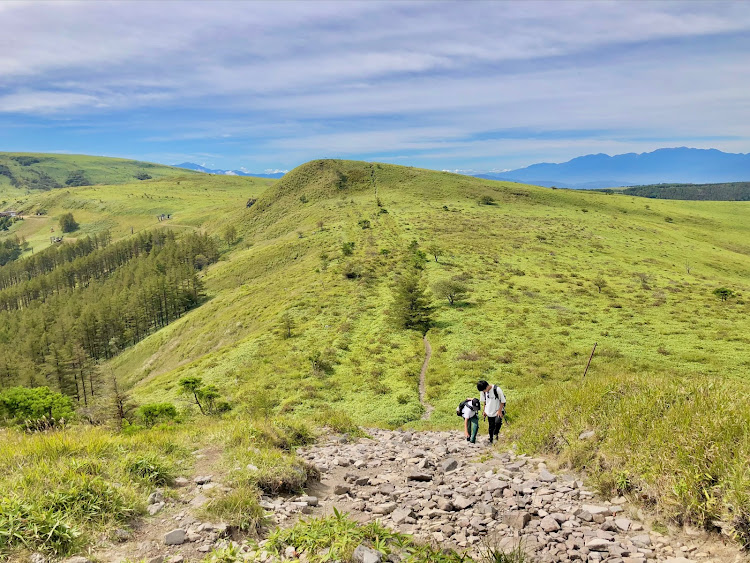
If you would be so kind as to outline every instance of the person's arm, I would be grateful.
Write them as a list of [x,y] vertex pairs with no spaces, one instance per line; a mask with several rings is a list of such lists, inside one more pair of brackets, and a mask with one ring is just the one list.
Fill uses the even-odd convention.
[[502,402],[500,408],[498,412],[498,416],[503,417],[504,417],[505,413],[504,414],[505,408],[505,402]]
[[468,428],[468,419],[464,417],[465,425],[465,429],[464,427],[466,437],[470,437],[469,431]]

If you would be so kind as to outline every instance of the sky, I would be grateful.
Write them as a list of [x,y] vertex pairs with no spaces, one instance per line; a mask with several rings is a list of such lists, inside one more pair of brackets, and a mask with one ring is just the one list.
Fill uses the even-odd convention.
[[289,169],[314,158],[361,159],[447,170],[481,172],[513,169],[539,162],[560,162],[588,153],[647,152],[661,147],[686,146],[750,153],[750,2],[736,1],[455,2],[300,1],[296,2],[4,1],[0,5],[0,151],[63,152],[125,157],[171,164],[189,161],[210,167],[258,172]]

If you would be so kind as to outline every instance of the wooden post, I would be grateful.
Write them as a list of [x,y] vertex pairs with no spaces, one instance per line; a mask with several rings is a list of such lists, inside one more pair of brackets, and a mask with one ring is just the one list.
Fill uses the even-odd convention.
[[588,362],[583,375],[583,377],[584,379],[586,375],[593,357],[595,351],[598,343],[596,341],[595,344],[593,348]]

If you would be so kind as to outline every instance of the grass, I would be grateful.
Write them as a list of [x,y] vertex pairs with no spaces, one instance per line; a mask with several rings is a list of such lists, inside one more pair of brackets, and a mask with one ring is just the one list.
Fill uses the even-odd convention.
[[[599,486],[602,492],[611,496],[628,495],[656,508],[661,516],[667,520],[712,528],[715,522],[724,522],[741,542],[747,544],[750,537],[750,501],[746,492],[750,489],[750,470],[746,462],[750,457],[750,413],[747,408],[749,396],[745,385],[715,377],[697,379],[681,377],[660,378],[638,375],[598,374],[576,385],[551,384],[518,404],[519,414],[511,432],[523,448],[557,454],[568,466],[586,470]],[[580,432],[595,429],[595,440],[583,441],[578,439]]]
[[59,555],[73,553],[116,525],[125,525],[145,510],[145,499],[154,487],[170,483],[177,473],[187,468],[189,445],[192,438],[189,432],[167,427],[127,435],[113,434],[105,429],[85,426],[76,426],[68,429],[31,434],[6,429],[0,441],[0,488],[5,491],[0,505],[0,556],[19,555],[25,552],[38,551]]
[[[112,228],[116,238],[155,222],[154,214],[175,209],[171,228],[199,228],[218,234],[226,224],[236,225],[241,240],[204,275],[209,301],[117,357],[107,365],[140,402],[181,401],[175,381],[194,374],[219,387],[241,417],[317,420],[352,429],[342,412],[356,424],[416,428],[456,428],[455,405],[474,392],[477,379],[500,383],[508,398],[508,428],[525,450],[553,452],[597,477],[603,489],[640,491],[666,518],[709,524],[714,517],[742,532],[750,488],[741,464],[747,457],[746,440],[737,430],[748,415],[750,310],[747,277],[750,266],[750,226],[745,219],[750,203],[649,200],[622,195],[549,189],[382,164],[316,160],[293,171],[277,182],[208,176],[142,182],[114,187],[73,188],[25,196],[23,205],[32,210],[44,204],[56,213],[71,210],[85,229]],[[420,334],[395,328],[391,311],[394,283],[412,240],[444,249],[437,262],[430,256],[422,273],[429,284],[459,275],[472,290],[467,299],[455,305],[434,299],[433,325],[427,334],[434,351],[427,375],[427,398],[436,408],[430,421],[422,421],[417,384],[424,353]],[[577,439],[579,429],[596,429],[598,440],[581,445]],[[723,286],[737,295],[723,303],[712,292]],[[595,341],[598,345],[586,382],[580,380]],[[48,237],[49,224],[27,233],[38,242]],[[256,466],[289,463],[282,453]],[[258,200],[250,209],[244,205],[250,195]],[[354,243],[351,254],[343,253],[344,243]],[[480,204],[490,196],[494,205]]]

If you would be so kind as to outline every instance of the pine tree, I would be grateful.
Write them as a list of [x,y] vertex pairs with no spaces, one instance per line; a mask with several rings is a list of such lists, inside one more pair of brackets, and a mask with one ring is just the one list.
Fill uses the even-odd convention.
[[414,268],[410,268],[398,278],[396,286],[393,307],[394,319],[400,328],[419,330],[423,335],[429,329],[431,322],[430,314],[432,309],[420,271]]

